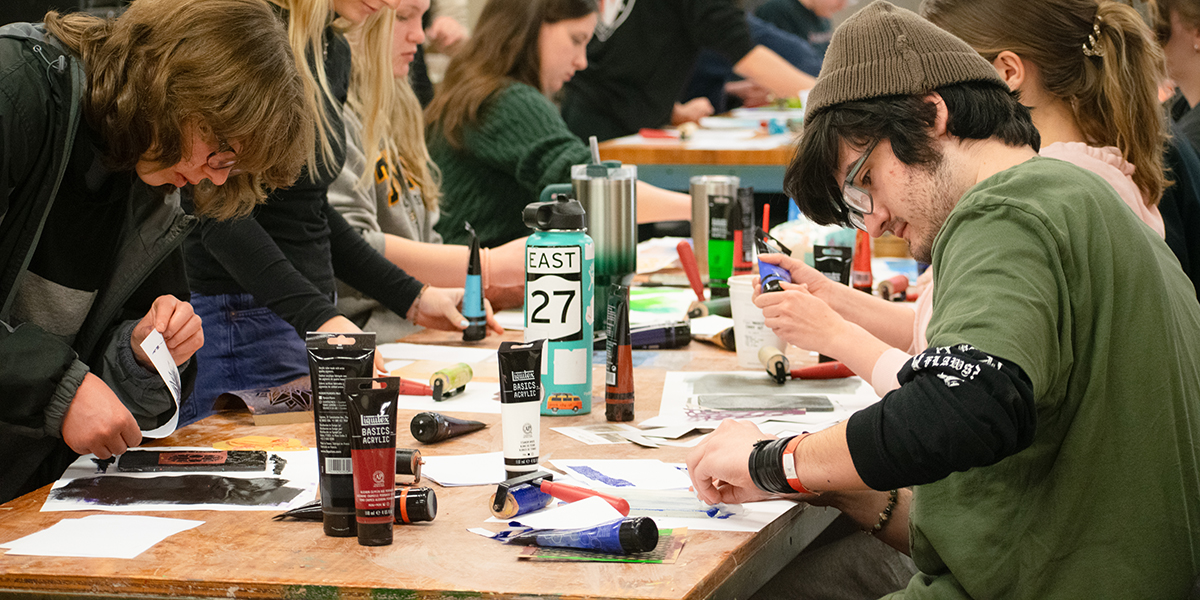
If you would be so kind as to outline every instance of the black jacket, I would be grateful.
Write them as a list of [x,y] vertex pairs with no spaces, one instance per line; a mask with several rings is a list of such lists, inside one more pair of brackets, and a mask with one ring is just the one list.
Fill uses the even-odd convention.
[[[162,379],[133,361],[129,337],[134,323],[145,315],[154,299],[166,293],[188,298],[180,244],[196,221],[180,207],[177,193],[165,196],[129,176],[110,191],[113,222],[121,224],[106,236],[113,250],[106,279],[99,285],[83,320],[66,335],[49,333],[42,326],[16,318],[14,308],[23,292],[26,305],[50,300],[31,296],[54,283],[33,285],[38,279],[29,269],[39,245],[55,239],[51,218],[55,204],[68,188],[60,188],[76,145],[89,137],[82,134],[81,102],[87,85],[82,63],[37,25],[13,24],[0,28],[0,503],[55,480],[76,456],[61,439],[61,423],[85,374],[91,372],[103,379],[135,416],[143,430],[165,423],[173,412],[173,402]],[[194,363],[184,370],[185,392],[194,376]],[[81,257],[51,255],[51,260],[77,260]]]

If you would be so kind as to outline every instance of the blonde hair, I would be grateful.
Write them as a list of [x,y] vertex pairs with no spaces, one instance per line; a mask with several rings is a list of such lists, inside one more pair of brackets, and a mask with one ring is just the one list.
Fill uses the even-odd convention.
[[[921,6],[922,16],[965,41],[990,62],[1003,51],[1010,51],[1038,66],[1045,91],[1069,104],[1078,127],[1091,144],[1118,147],[1125,159],[1135,166],[1133,178],[1147,206],[1157,206],[1166,183],[1162,156],[1168,133],[1164,114],[1157,100],[1157,85],[1165,77],[1163,53],[1150,30],[1134,8],[1108,0],[925,0]],[[1012,15],[1021,15],[1022,25],[1011,26]],[[1099,37],[1089,39],[1098,23]],[[1085,47],[1094,53],[1086,56]]]
[[[400,173],[397,166],[414,179],[421,190],[424,204],[429,211],[436,209],[440,193],[440,174],[429,155],[425,142],[422,108],[406,79],[393,77],[391,42],[396,14],[389,9],[380,11],[349,31],[354,56],[348,105],[359,117],[363,125],[362,140],[364,153],[367,157],[382,156],[391,173]],[[362,176],[361,185],[366,185],[373,173],[369,168]]]
[[221,187],[207,183],[195,187],[196,213],[221,220],[246,215],[273,188],[293,184],[313,143],[311,114],[299,99],[302,86],[281,22],[263,0],[136,0],[119,18],[106,20],[84,14],[47,14],[44,21],[48,32],[81,57],[86,70],[88,91],[83,102],[83,116],[105,141],[105,159],[112,169],[133,170],[140,159],[166,166],[180,162],[188,150],[185,129],[195,125],[218,140],[239,142],[236,171]]

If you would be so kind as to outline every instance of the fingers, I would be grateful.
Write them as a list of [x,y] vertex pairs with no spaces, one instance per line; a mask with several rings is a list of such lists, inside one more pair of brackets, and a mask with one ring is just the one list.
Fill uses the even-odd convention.
[[128,448],[140,444],[142,437],[135,419],[106,384],[90,372],[76,391],[64,417],[61,428],[62,439],[74,452],[81,454],[95,454],[98,458],[105,459],[124,453]]
[[502,335],[504,331],[503,327],[498,322],[495,318],[493,309],[490,302],[485,299],[484,302],[488,329],[493,333],[498,335]]

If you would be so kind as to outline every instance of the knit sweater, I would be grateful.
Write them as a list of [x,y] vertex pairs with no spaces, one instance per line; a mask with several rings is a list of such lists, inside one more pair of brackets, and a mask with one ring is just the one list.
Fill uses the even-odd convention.
[[478,119],[464,129],[464,149],[454,149],[448,142],[439,123],[432,123],[428,137],[429,152],[442,171],[443,181],[440,219],[435,227],[447,243],[464,244],[469,240],[463,222],[470,222],[484,247],[497,246],[530,233],[522,221],[521,212],[526,205],[537,200],[542,189],[549,184],[569,182],[571,165],[588,163],[590,155],[588,148],[567,128],[554,105],[538,89],[515,82],[491,97],[485,104]]

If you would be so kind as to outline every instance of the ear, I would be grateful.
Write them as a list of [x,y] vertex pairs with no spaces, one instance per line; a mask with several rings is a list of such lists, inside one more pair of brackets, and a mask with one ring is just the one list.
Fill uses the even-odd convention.
[[1018,55],[1010,51],[1004,50],[993,61],[993,66],[996,70],[1000,78],[1004,80],[1011,90],[1015,91],[1019,91],[1027,76],[1025,64]]
[[925,97],[925,101],[935,105],[937,112],[931,134],[934,139],[941,139],[950,137],[947,130],[948,120],[948,110],[942,97],[936,92],[932,92]]

